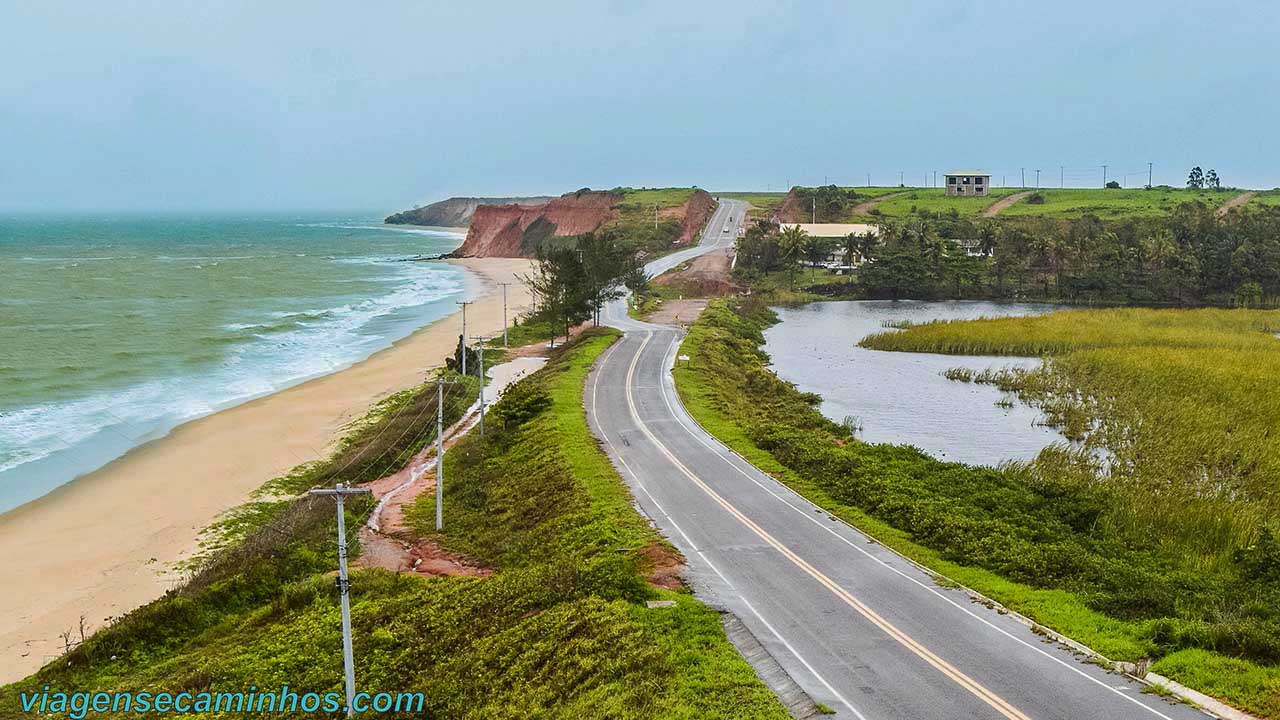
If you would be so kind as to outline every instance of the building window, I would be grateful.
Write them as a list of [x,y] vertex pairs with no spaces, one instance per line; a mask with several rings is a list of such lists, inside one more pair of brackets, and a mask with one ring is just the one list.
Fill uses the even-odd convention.
[[964,194],[964,186],[960,186],[956,188],[957,194]]
[[983,185],[984,183],[984,178],[980,176],[975,178],[975,183],[978,185]]
[[954,176],[948,176],[947,181],[949,185],[956,185],[958,179]]

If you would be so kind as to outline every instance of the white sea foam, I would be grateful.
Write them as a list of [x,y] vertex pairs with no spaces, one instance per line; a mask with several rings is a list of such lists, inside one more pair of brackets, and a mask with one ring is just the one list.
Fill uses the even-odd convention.
[[385,293],[329,307],[262,313],[259,319],[225,325],[224,330],[244,333],[244,342],[232,343],[219,364],[193,375],[156,379],[74,400],[39,404],[0,412],[0,472],[67,450],[105,431],[136,445],[164,433],[179,423],[353,364],[412,331],[416,326],[452,311],[452,304],[430,313],[425,306],[465,292],[466,276],[458,269],[444,265],[395,261],[384,257],[352,258],[357,263],[386,266],[390,273]]

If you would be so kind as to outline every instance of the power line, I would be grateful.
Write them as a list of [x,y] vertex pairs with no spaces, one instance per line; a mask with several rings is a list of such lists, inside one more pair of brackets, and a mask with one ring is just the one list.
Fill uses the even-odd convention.
[[466,367],[467,363],[466,332],[466,306],[473,303],[473,301],[455,301],[455,304],[462,306],[462,332],[461,330],[462,344],[461,373],[464,377],[467,373]]
[[336,499],[339,573],[336,583],[340,596],[345,693],[347,702],[346,713],[348,718],[353,717],[354,711],[352,705],[355,692],[354,668],[349,595],[350,584],[347,567],[347,552],[345,532],[344,497],[348,495],[371,494],[370,490],[363,488],[350,488],[340,482],[332,489],[327,488],[310,490],[308,494],[314,496],[332,496]]

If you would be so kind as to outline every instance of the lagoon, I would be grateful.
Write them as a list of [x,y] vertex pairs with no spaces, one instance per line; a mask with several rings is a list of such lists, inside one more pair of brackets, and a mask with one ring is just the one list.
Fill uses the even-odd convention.
[[859,347],[857,343],[867,335],[887,330],[884,324],[1043,314],[1059,308],[1051,304],[968,301],[933,302],[913,301],[840,301],[814,303],[796,308],[775,308],[781,322],[766,330],[764,347],[778,376],[795,384],[801,390],[822,395],[821,413],[839,423],[849,418],[861,427],[856,436],[865,442],[913,445],[939,459],[977,465],[996,465],[1005,460],[1026,460],[1035,457],[1043,447],[1065,440],[1055,430],[1041,425],[1041,413],[992,386],[946,380],[942,373],[949,368],[1032,367],[1040,362],[1032,358],[947,355],[877,351]]

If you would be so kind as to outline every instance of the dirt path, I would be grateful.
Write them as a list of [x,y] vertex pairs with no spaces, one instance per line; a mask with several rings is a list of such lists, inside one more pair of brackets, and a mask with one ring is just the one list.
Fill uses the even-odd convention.
[[997,216],[1006,209],[1028,197],[1034,193],[1034,191],[1024,191],[1000,199],[988,207],[983,211],[982,216],[988,218]]
[[865,201],[855,206],[850,213],[854,216],[862,216],[869,215],[871,210],[884,200],[908,194],[912,190],[906,190],[902,191],[878,196]]
[[1218,218],[1224,218],[1230,211],[1243,205],[1252,199],[1257,193],[1253,191],[1245,191],[1233,197],[1224,203],[1217,209],[1216,214]]
[[[378,503],[367,523],[358,530],[362,551],[355,564],[360,567],[378,567],[397,572],[409,572],[429,576],[487,576],[493,571],[464,556],[446,551],[433,541],[416,537],[406,521],[406,510],[424,493],[434,492],[436,486],[435,461],[435,447],[433,443],[416,455],[398,472],[363,485],[372,491]],[[534,371],[545,362],[545,357],[519,356],[495,367],[488,374],[490,379],[486,386],[486,397],[492,401],[511,383]],[[444,433],[446,450],[479,423],[478,403]]]

